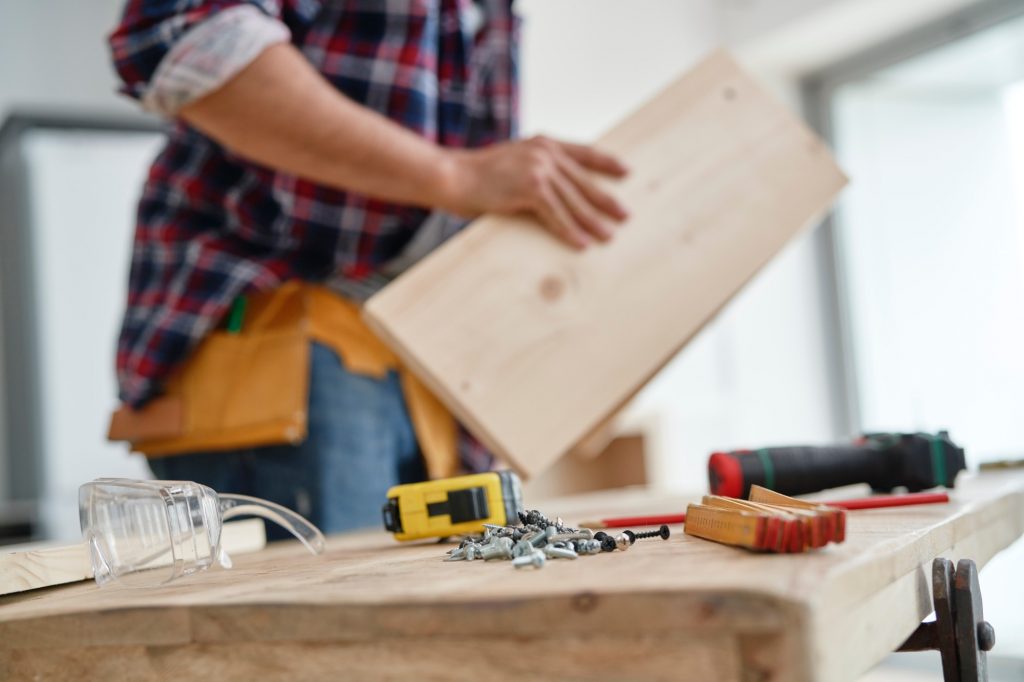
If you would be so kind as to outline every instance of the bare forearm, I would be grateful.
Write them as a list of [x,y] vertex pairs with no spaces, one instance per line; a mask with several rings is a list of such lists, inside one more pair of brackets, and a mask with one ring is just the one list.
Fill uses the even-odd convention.
[[385,200],[415,205],[447,207],[451,200],[454,169],[452,159],[443,149],[343,96],[322,78],[292,45],[282,44],[268,48],[262,55],[220,89],[180,109],[179,116],[236,153],[261,164],[337,188],[362,193]]
[[440,147],[337,92],[289,43],[272,46],[220,88],[179,109],[178,115],[237,154],[267,166],[343,190],[353,191],[391,202],[438,208],[470,218],[485,212],[533,214],[546,229],[580,249],[595,239],[606,240],[611,236],[611,223],[623,220],[627,213],[614,197],[593,181],[592,173],[621,177],[627,171],[618,161],[591,148],[539,137],[475,150],[451,150]]

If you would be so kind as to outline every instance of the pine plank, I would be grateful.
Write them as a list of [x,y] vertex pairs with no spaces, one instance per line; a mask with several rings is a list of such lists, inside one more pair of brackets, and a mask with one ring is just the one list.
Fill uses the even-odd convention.
[[823,214],[846,180],[821,141],[741,70],[727,54],[718,51],[600,139],[597,145],[623,158],[633,171],[625,181],[603,183],[632,209],[631,217],[610,243],[594,247],[581,254],[558,242],[527,218],[484,216],[369,300],[364,310],[368,323],[475,434],[526,478],[541,472],[614,413],[687,343],[793,236]]
[[[43,544],[0,548],[0,595],[91,579],[93,575],[87,546],[83,543],[53,545]],[[258,551],[266,546],[264,522],[258,518],[225,523],[223,531],[223,546],[230,556]]]

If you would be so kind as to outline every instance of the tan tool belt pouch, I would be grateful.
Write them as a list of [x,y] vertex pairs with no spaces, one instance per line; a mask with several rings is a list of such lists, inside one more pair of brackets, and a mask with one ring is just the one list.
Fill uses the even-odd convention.
[[308,389],[311,340],[332,348],[350,372],[382,379],[390,371],[398,371],[409,414],[430,478],[446,478],[459,472],[455,421],[447,409],[364,324],[358,307],[322,286],[297,281],[288,283],[275,291],[250,297],[245,320],[239,333],[216,331],[203,341],[186,364],[169,380],[165,393],[137,411],[122,407],[113,414],[107,438],[130,443],[133,450],[152,457],[300,442],[307,436]]
[[168,380],[164,393],[138,411],[122,407],[113,414],[108,434],[109,440],[128,441],[133,450],[154,457],[194,452],[232,449],[303,441],[307,433],[307,412],[310,352],[307,294],[304,286],[298,282],[286,284],[273,292],[253,296],[249,300],[244,323],[239,333],[217,330],[202,341],[188,361]]

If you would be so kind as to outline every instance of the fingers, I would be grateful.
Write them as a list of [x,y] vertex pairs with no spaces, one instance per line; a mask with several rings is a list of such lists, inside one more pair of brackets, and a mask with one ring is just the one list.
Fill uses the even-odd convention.
[[567,176],[582,195],[586,202],[605,214],[620,221],[628,217],[628,211],[614,196],[600,188],[590,175],[572,158],[560,149],[555,155],[555,159],[558,169]]
[[553,183],[558,196],[574,220],[577,227],[602,241],[607,241],[612,235],[611,230],[605,223],[593,206],[567,175],[556,175],[553,179]]
[[616,177],[624,177],[628,172],[628,168],[616,158],[588,146],[562,142],[557,142],[561,149],[577,163],[586,168]]
[[583,229],[579,226],[558,193],[551,184],[540,191],[539,201],[534,210],[548,229],[554,234],[575,248],[582,249],[589,245],[590,241]]
[[620,221],[628,216],[627,210],[614,196],[600,187],[588,171],[595,171],[616,176],[625,174],[626,168],[615,159],[589,147],[564,143],[538,136],[528,142],[532,168],[533,201],[531,207],[550,231],[574,247],[584,248],[595,238],[606,242],[613,234],[608,218]]

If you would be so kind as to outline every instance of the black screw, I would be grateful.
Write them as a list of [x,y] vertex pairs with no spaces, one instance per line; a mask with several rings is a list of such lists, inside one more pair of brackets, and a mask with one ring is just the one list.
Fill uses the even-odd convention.
[[601,551],[606,552],[610,552],[615,550],[616,546],[614,538],[603,531],[599,531],[593,535],[593,539],[601,543]]
[[659,530],[639,533],[632,533],[630,530],[625,532],[631,534],[631,540],[659,537],[666,541],[670,536],[670,530],[667,525],[663,525],[658,529]]
[[627,536],[629,540],[630,545],[634,544],[637,538],[637,534],[630,530],[623,530],[623,534]]

